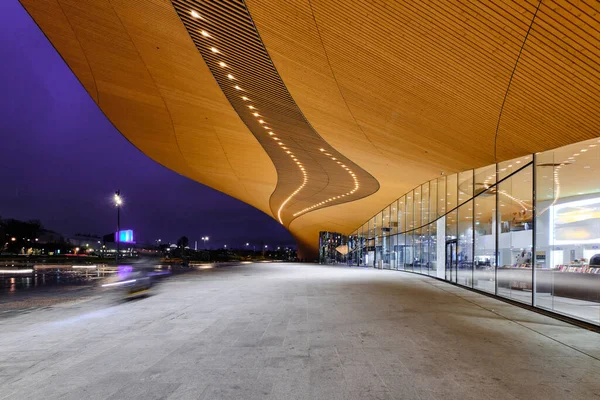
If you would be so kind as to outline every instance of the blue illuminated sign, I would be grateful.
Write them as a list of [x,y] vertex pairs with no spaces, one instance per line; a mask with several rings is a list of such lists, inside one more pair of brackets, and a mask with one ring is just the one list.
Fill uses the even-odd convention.
[[134,243],[133,230],[122,230],[120,231],[115,233],[115,241],[117,241],[123,243]]

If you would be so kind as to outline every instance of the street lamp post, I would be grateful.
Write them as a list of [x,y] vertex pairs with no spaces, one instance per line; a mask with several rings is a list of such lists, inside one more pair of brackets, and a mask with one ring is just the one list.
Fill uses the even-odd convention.
[[115,191],[114,199],[115,205],[117,209],[117,224],[116,245],[117,249],[116,250],[115,260],[118,265],[119,252],[120,250],[120,207],[122,204],[122,199],[120,194],[120,190]]
[[210,240],[209,239],[209,237],[208,236],[204,236],[201,238],[203,241],[205,251],[206,249],[206,241]]

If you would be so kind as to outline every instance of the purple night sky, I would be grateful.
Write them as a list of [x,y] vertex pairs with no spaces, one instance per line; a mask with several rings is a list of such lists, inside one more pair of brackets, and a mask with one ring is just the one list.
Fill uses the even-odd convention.
[[134,147],[110,124],[58,54],[17,0],[0,1],[0,115],[1,124],[0,147],[0,218],[39,219],[46,228],[65,234],[84,233],[104,234],[116,230],[116,213],[111,204],[112,195],[117,188],[121,189],[125,203],[121,213],[121,228],[135,230],[137,242],[150,242],[156,239],[175,241],[182,235],[188,236],[192,245],[204,235],[211,236],[210,247],[226,245],[234,248],[248,241],[253,244],[286,245],[294,243],[290,234],[276,221],[253,207],[175,173],[154,162]]

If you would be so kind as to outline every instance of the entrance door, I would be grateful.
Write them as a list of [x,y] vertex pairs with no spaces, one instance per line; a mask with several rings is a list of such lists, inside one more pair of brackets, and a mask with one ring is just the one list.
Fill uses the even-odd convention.
[[446,242],[446,272],[445,276],[446,280],[453,282],[457,282],[457,242],[458,241],[455,240]]

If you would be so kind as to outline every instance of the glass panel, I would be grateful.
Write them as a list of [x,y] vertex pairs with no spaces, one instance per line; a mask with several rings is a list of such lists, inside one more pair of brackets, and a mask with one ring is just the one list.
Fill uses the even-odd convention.
[[356,244],[356,238],[357,236],[356,231],[351,233],[348,237],[347,246],[348,250],[347,257],[347,265],[355,265],[356,249],[355,242]]
[[405,269],[405,260],[406,246],[405,239],[406,235],[404,234],[400,234],[397,236],[396,253],[397,265],[398,269],[403,270]]
[[446,274],[445,278],[450,281],[456,282],[457,254],[457,210],[453,210],[446,215],[446,225],[445,229],[446,245],[445,253],[446,257],[445,263],[446,269]]
[[359,266],[360,266],[361,256],[361,229],[357,230],[355,234],[353,248],[354,246],[354,253],[352,265]]
[[429,182],[426,182],[428,183],[422,185],[421,190],[421,202],[422,216],[420,225],[423,226],[429,223]]
[[398,232],[403,233],[407,230],[406,225],[406,210],[405,208],[406,196],[402,196],[398,201]]
[[374,217],[369,221],[368,238],[367,236],[366,256],[367,266],[371,267],[375,267],[375,233],[376,217]]
[[522,157],[511,160],[498,163],[498,181],[499,181],[510,175],[528,163],[532,161],[533,157],[531,154],[526,156]]
[[405,263],[405,270],[409,271],[413,271],[414,257],[414,250],[413,231],[406,233],[405,238],[406,242],[404,259]]
[[375,248],[375,268],[382,268],[383,258],[383,251],[382,228],[382,218],[383,212],[379,212],[376,216],[375,229],[374,228]]
[[413,200],[414,196],[412,191],[406,195],[406,200],[405,204],[406,210],[406,226],[405,230],[410,230],[414,227],[413,218]]
[[430,262],[429,259],[429,229],[428,225],[427,225],[420,229],[421,253],[421,273],[429,275]]
[[536,305],[547,309],[600,325],[600,140],[594,139],[536,155],[536,180],[537,184],[536,197]]
[[443,216],[435,222],[436,228],[436,238],[437,246],[436,250],[437,258],[437,263],[436,261],[437,269],[435,275],[438,278],[445,279],[446,259],[446,216]]
[[383,236],[382,241],[382,268],[385,269],[390,269],[391,267],[391,261],[390,257],[391,253],[390,248],[391,250],[391,236],[387,235],[389,236]]
[[437,194],[438,206],[437,208],[438,216],[439,217],[443,216],[446,212],[447,208],[446,207],[446,177],[443,177],[438,179],[438,190]]
[[429,222],[433,221],[438,218],[437,217],[437,201],[438,203],[437,194],[438,181],[439,180],[435,179],[429,182],[430,186],[430,190],[429,213]]
[[468,171],[458,173],[458,204],[461,204],[473,197],[473,169]]
[[504,297],[530,304],[532,300],[532,273],[531,269],[532,251],[532,165],[513,175],[498,185],[498,222],[499,226],[498,249],[498,255],[499,259],[497,273],[498,294]]
[[382,251],[381,256],[382,264],[382,268],[386,269],[390,269],[390,217],[389,219],[391,206],[387,206],[382,212],[382,226],[381,230],[382,234]]
[[437,270],[437,222],[435,222],[428,225],[428,240],[427,247],[428,245],[429,269],[429,275],[436,276]]
[[470,200],[458,208],[458,216],[459,220],[458,225],[458,244],[457,253],[458,260],[457,283],[468,287],[472,287],[473,265],[473,200]]
[[368,261],[367,257],[368,251],[367,249],[368,245],[368,234],[369,226],[368,222],[363,225],[362,237],[361,242],[361,265],[363,266],[367,266],[368,264],[367,260]]
[[421,196],[421,188],[419,187],[414,190],[414,197],[413,208],[414,218],[413,216],[414,222],[414,227],[418,227],[421,226],[421,213],[422,209]]
[[387,207],[382,210],[382,221],[381,234],[384,236],[388,236],[390,232],[390,217],[389,219],[390,213],[390,206]]
[[492,164],[492,165],[480,168],[475,170],[474,183],[474,195],[481,193],[488,189],[496,183],[496,164]]
[[361,266],[367,266],[367,248],[368,226],[368,221],[367,223],[363,225],[361,240]]
[[398,233],[398,201],[394,201],[391,206],[390,217],[390,233],[393,235]]
[[422,251],[422,241],[421,228],[414,230],[413,244],[414,242],[414,254],[413,271],[415,272],[422,273],[422,266],[423,262]]
[[455,175],[448,176],[446,182],[446,210],[448,211],[454,209],[457,205],[457,174],[453,174]]
[[495,293],[495,265],[496,229],[496,202],[495,189],[489,189],[474,199],[475,203],[475,223],[474,236],[475,250],[474,263],[475,261],[473,287],[490,293]]
[[391,235],[389,238],[389,242],[390,248],[389,246],[390,258],[390,269],[397,269],[397,235]]

